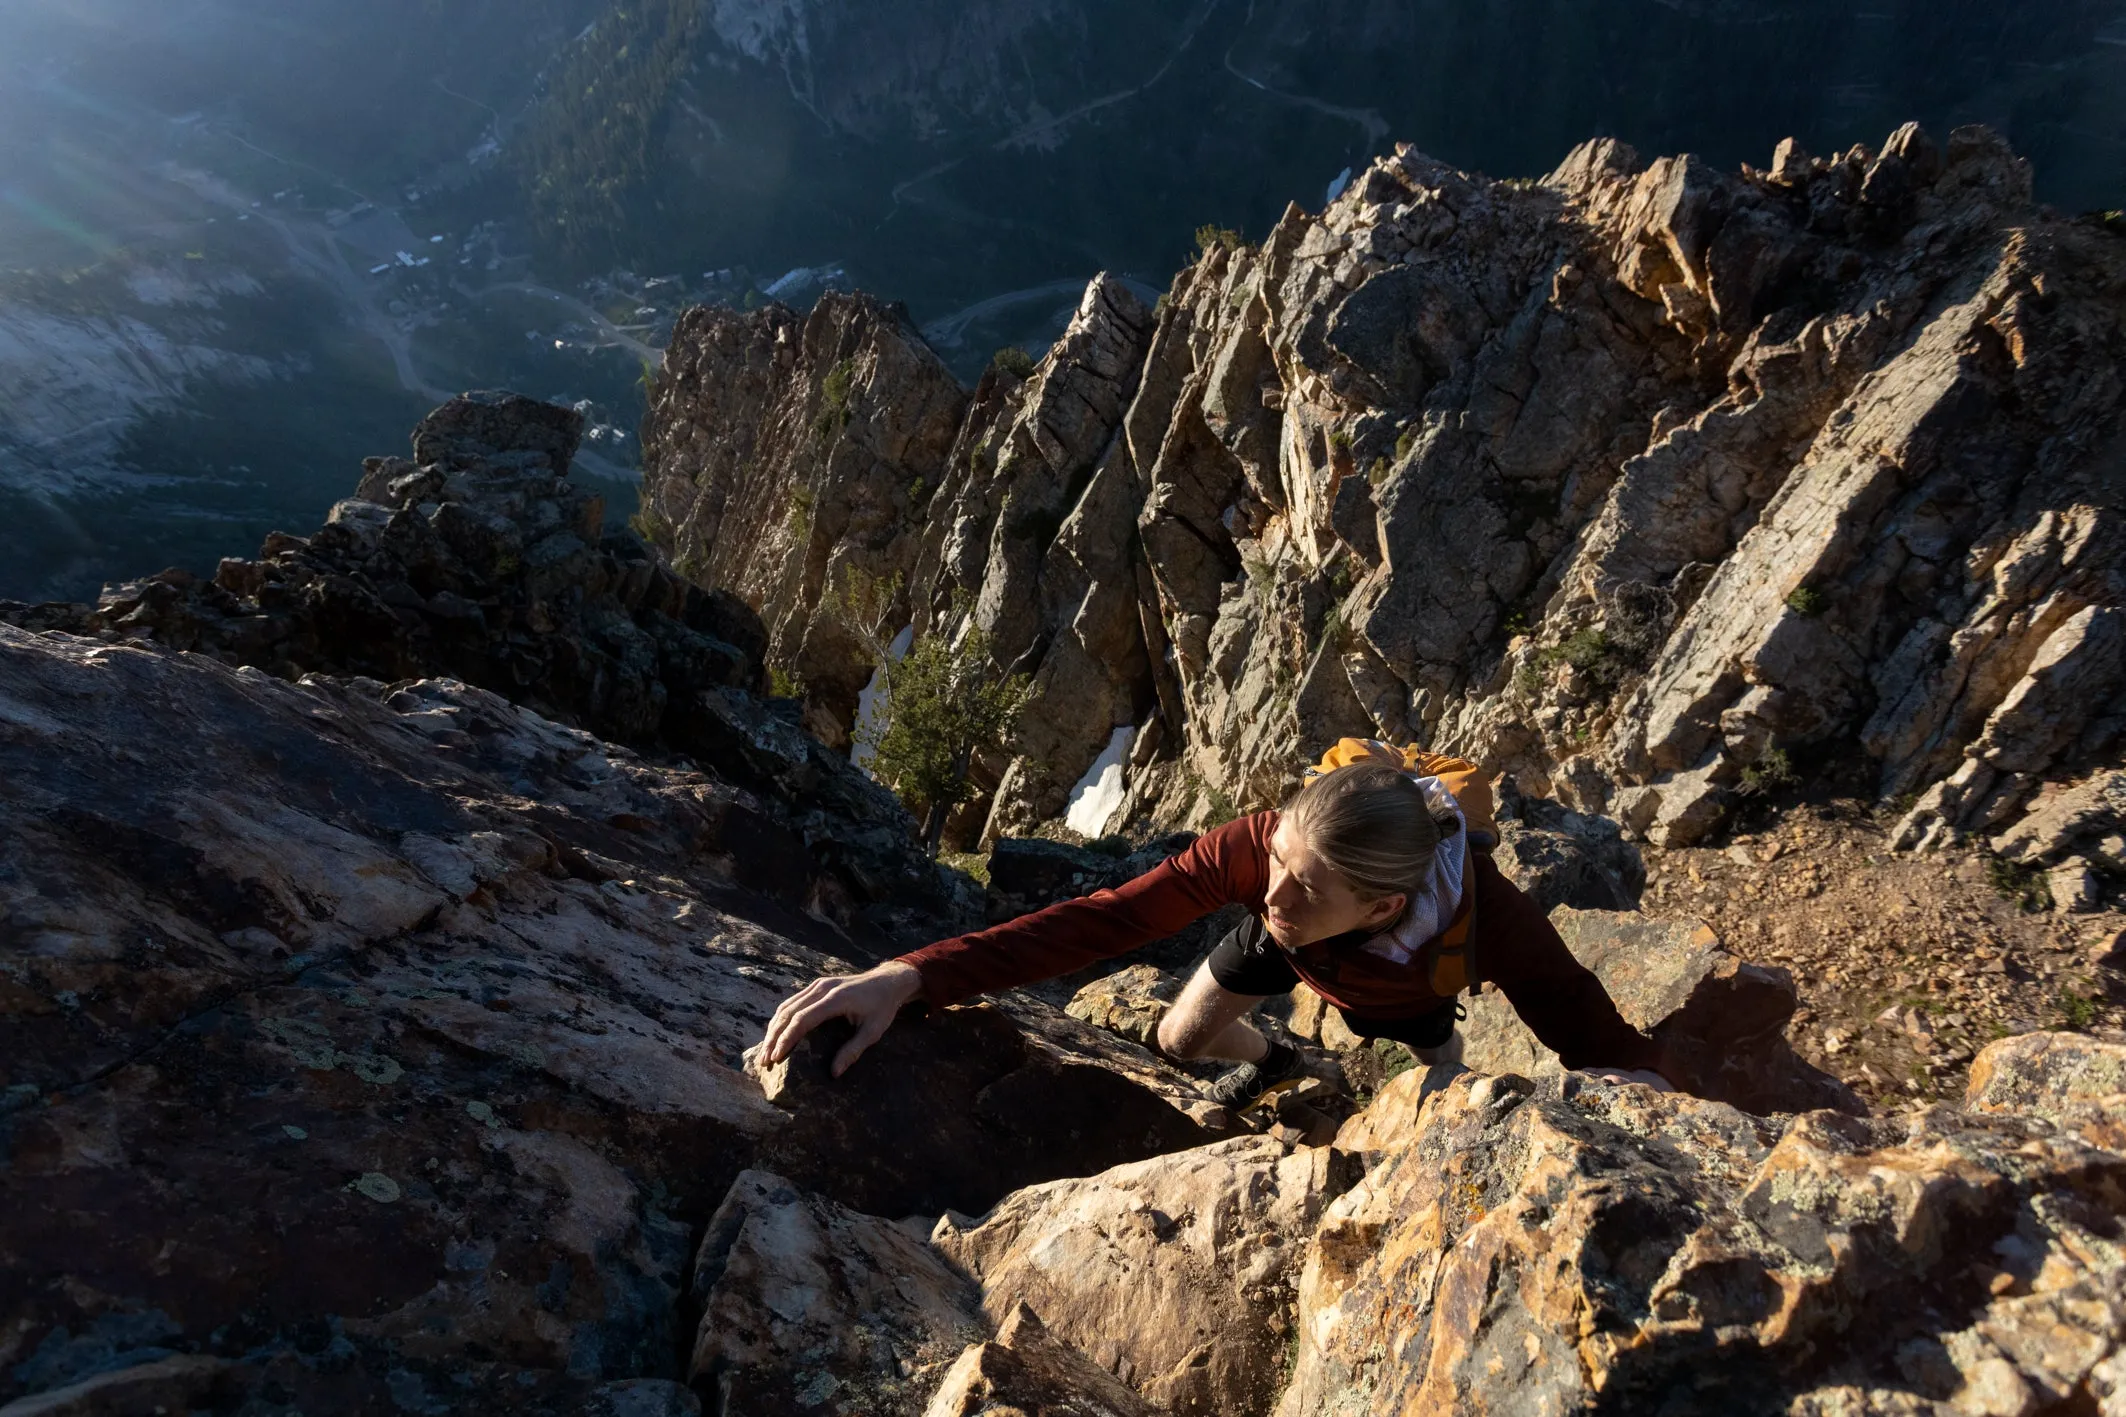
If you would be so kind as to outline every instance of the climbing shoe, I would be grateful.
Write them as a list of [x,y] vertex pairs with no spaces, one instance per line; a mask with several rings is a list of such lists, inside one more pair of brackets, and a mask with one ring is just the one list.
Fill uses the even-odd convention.
[[1210,1097],[1223,1105],[1243,1109],[1250,1107],[1283,1083],[1303,1077],[1302,1060],[1298,1050],[1278,1041],[1269,1041],[1267,1054],[1260,1062],[1240,1064],[1217,1079],[1210,1088]]

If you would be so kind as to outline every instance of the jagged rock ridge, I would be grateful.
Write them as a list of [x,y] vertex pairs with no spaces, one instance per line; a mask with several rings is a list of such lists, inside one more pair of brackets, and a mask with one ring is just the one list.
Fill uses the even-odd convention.
[[2027,167],[1984,129],[1959,129],[1943,144],[1908,125],[1883,145],[1818,160],[1785,143],[1767,171],[1717,172],[1690,156],[1646,162],[1612,140],[1585,144],[1541,183],[1489,183],[1404,150],[1375,164],[1318,218],[1291,208],[1260,247],[1213,248],[1179,277],[1156,319],[1107,278],[1092,283],[1064,339],[1026,380],[998,368],[964,391],[894,312],[862,297],[828,297],[810,314],[695,310],[680,325],[646,425],[648,531],[686,573],[760,608],[774,662],[804,677],[811,721],[831,742],[846,733],[869,668],[821,602],[849,568],[904,577],[910,623],[945,628],[964,595],[1006,662],[1033,670],[1041,697],[1009,759],[988,763],[990,835],[1060,814],[1073,784],[1120,732],[1135,731],[1120,822],[1150,816],[1194,821],[1280,797],[1303,753],[1342,733],[1385,734],[1467,754],[1583,811],[1611,813],[1659,844],[1686,844],[1709,832],[1745,777],[1811,751],[1861,760],[1882,797],[1914,796],[1905,842],[2009,830],[2036,791],[2108,764],[2120,730],[2122,353],[2126,353],[2126,245],[2100,224],[2061,221],[2031,206]]

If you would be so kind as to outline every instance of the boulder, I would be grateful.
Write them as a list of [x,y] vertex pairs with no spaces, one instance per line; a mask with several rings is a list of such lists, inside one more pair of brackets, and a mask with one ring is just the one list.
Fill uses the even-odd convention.
[[949,1214],[938,1222],[931,1244],[980,1285],[984,1312],[1000,1320],[1023,1301],[1042,1315],[1051,1331],[1161,1408],[1180,1414],[1262,1414],[1273,1405],[1293,1322],[1291,1290],[1300,1243],[1324,1205],[1352,1180],[1352,1169],[1330,1148],[1293,1149],[1267,1136],[1243,1137],[1016,1192],[979,1219]]
[[[1681,1075],[1671,1080],[1698,1095],[1764,1113],[1827,1107],[1858,1113],[1865,1108],[1848,1088],[1797,1057],[1784,1032],[1797,1004],[1797,990],[1786,970],[1747,963],[1725,949],[1710,928],[1693,921],[1653,919],[1629,912],[1589,911],[1559,906],[1550,917],[1575,957],[1599,977],[1625,1020],[1660,1043]],[[1476,1071],[1541,1076],[1559,1070],[1557,1059],[1523,1025],[1502,993],[1490,988],[1467,1001],[1468,1016],[1461,1026],[1465,1063]]]
[[1021,1302],[1011,1309],[993,1340],[970,1346],[947,1373],[923,1417],[999,1417],[1006,1411],[1029,1417],[1154,1417],[1159,1410],[1048,1331],[1031,1308]]
[[[847,761],[783,722],[762,698],[767,635],[759,616],[735,594],[686,585],[628,533],[605,534],[603,501],[565,480],[582,415],[509,393],[464,394],[433,411],[414,432],[416,459],[370,458],[357,489],[309,539],[274,532],[256,560],[225,559],[211,582],[178,571],[107,587],[96,607],[0,607],[0,623],[195,652],[290,679],[313,672],[399,683],[419,678],[454,678],[532,708],[543,716],[643,751],[683,753],[763,801],[733,810],[780,819],[744,852],[755,866],[773,856],[788,898],[821,910],[874,944],[914,944],[938,918],[972,925],[974,906],[916,845],[914,825],[897,800]],[[879,938],[911,927],[911,912],[931,918],[905,940]],[[786,879],[808,853],[813,864]]]
[[413,436],[414,463],[418,466],[439,465],[446,470],[483,466],[498,455],[529,455],[556,476],[566,476],[582,435],[584,417],[574,409],[543,403],[506,391],[475,391],[453,398],[423,421]]
[[2114,770],[2095,774],[2087,780],[2041,795],[2027,814],[1994,837],[1992,845],[1996,854],[2021,862],[2052,863],[2089,846],[2097,839],[2117,834],[2126,827],[2126,771]]
[[1001,918],[1009,918],[1120,883],[1139,872],[1130,870],[1125,856],[1041,838],[999,837],[992,843],[988,858],[989,888]]
[[1182,982],[1149,964],[1134,964],[1084,986],[1073,996],[1065,1010],[1068,1015],[1150,1049],[1155,1047],[1158,1025],[1181,990]]
[[2033,1115],[2081,1133],[2092,1145],[2126,1152],[2126,1044],[2100,1041],[2083,1035],[2037,1032],[2001,1039],[1981,1050],[1971,1065],[1965,1107],[1987,1114]]
[[1586,910],[1636,910],[1645,882],[1645,869],[1639,847],[1624,839],[1622,825],[1609,818],[1578,813],[1546,799],[1522,797],[1504,792],[1497,847],[1492,856],[1504,876],[1547,912],[1561,905]]
[[985,1330],[974,1288],[924,1244],[922,1229],[868,1216],[799,1189],[770,1171],[742,1171],[709,1221],[692,1270],[692,1294],[701,1311],[690,1363],[691,1380],[718,1411],[776,1417],[831,1411],[916,1417],[946,1366]]
[[1299,1349],[1278,1417],[1387,1411],[1939,1414],[2099,1411],[2121,1393],[2126,1295],[2108,1235],[2126,1158],[2026,1119],[1934,1107],[1895,1121],[1864,1121],[1829,1112],[1761,1119],[1719,1102],[1562,1076],[1542,1080],[1463,1076],[1411,1107],[1424,1082],[1415,1071],[1395,1080],[1375,1104],[1404,1103],[1363,1178],[1329,1205],[1308,1244],[1299,1291]]

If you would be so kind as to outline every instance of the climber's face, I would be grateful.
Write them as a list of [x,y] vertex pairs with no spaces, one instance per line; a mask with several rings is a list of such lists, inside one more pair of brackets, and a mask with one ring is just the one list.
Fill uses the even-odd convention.
[[1401,913],[1407,898],[1400,893],[1370,901],[1362,899],[1343,876],[1317,855],[1290,825],[1281,821],[1271,837],[1269,852],[1269,884],[1263,921],[1270,934],[1283,949],[1292,950],[1354,930],[1382,928]]

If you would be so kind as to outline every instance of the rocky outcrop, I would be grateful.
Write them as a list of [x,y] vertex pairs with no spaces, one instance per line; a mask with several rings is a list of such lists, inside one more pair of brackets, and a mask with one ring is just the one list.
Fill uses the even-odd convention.
[[1974,1061],[1966,1102],[1971,1109],[1990,1114],[2030,1114],[2080,1135],[2095,1145],[2126,1151],[2126,1048],[2076,1036],[2029,1034],[1990,1045]]
[[[837,1084],[822,1078],[820,1039],[757,1084],[742,1061],[776,1003],[852,941],[817,904],[821,864],[779,802],[720,777],[720,759],[655,761],[456,680],[287,679],[138,641],[0,626],[0,1011],[1,1394],[33,1411],[377,1409],[633,1414],[983,1411],[1313,1413],[1414,1409],[1990,1414],[2107,1411],[2126,1385],[2126,1305],[2115,1213],[2126,1190],[2126,1047],[2068,1035],[2017,1036],[1978,1058],[1968,1103],[1871,1121],[1825,1110],[1757,1116],[1724,1102],[1560,1075],[1411,1069],[1330,1135],[1280,1122],[1251,1136],[1149,1053],[1023,997],[906,1021]],[[1717,1088],[1757,1085],[1792,993],[1687,929],[1563,908],[1565,930],[1630,1013]],[[795,727],[764,714],[731,770],[751,773]]]
[[829,742],[845,742],[873,668],[833,603],[853,575],[900,584],[894,616],[921,632],[953,628],[968,614],[989,634],[999,663],[1031,672],[1038,696],[1024,723],[1004,825],[1020,828],[1062,813],[1070,786],[1120,731],[1141,723],[1152,691],[1152,666],[1142,647],[1131,521],[1145,494],[1119,434],[1143,365],[1153,317],[1118,281],[1093,282],[1063,338],[1029,378],[993,368],[968,395],[899,314],[862,297],[826,296],[804,321],[777,307],[749,316],[712,308],[690,312],[677,329],[645,423],[645,525],[653,540],[697,583],[729,587],[759,609],[771,632],[771,659],[803,679],[811,723]]
[[[1710,929],[1691,921],[1651,919],[1633,912],[1583,911],[1561,906],[1550,919],[1577,959],[1596,974],[1628,1023],[1656,1040],[1675,1075],[1671,1080],[1692,1093],[1758,1113],[1801,1112],[1823,1107],[1863,1114],[1866,1109],[1846,1086],[1795,1056],[1785,1032],[1799,999],[1795,983],[1785,969],[1748,963],[1728,951]],[[1468,1018],[1460,1025],[1464,1063],[1480,1072],[1545,1076],[1559,1072],[1559,1059],[1530,1033],[1501,993],[1490,989],[1467,1000]]]
[[[1935,140],[1911,126],[1826,160],[1784,143],[1767,171],[1720,172],[1689,156],[1647,162],[1612,140],[1585,144],[1540,183],[1492,183],[1403,150],[1364,171],[1318,217],[1291,208],[1259,247],[1213,247],[1177,279],[1154,328],[1104,280],[1091,287],[1064,342],[1025,381],[998,370],[957,396],[902,326],[860,299],[826,302],[803,324],[785,312],[692,315],[654,395],[646,484],[676,554],[713,540],[722,559],[695,571],[764,609],[775,663],[815,673],[814,714],[845,729],[865,673],[818,615],[818,594],[841,563],[904,578],[903,624],[953,630],[964,600],[1010,664],[1035,672],[1042,700],[994,780],[990,833],[1056,814],[1105,746],[1126,741],[1127,796],[1104,826],[1145,818],[1192,824],[1280,799],[1308,752],[1342,733],[1381,734],[1466,754],[1581,813],[1606,813],[1661,845],[1702,839],[1741,791],[1814,756],[1859,755],[1883,798],[1919,794],[1902,837],[1913,844],[2011,828],[2039,787],[2115,761],[2121,608],[2121,386],[2108,373],[2126,352],[2126,248],[2102,224],[2059,221],[2031,205],[2025,164],[1980,128]],[[774,434],[722,441],[718,419]]]
[[886,1215],[984,1209],[1001,1194],[1065,1172],[1083,1173],[1151,1154],[1185,1149],[1238,1130],[1236,1119],[1146,1052],[1023,997],[909,1017],[870,1048],[861,1066],[834,1080],[827,1067],[849,1031],[833,1023],[812,1034],[789,1059],[762,1072],[762,1096],[790,1114],[775,1149],[784,1173],[866,1211]]
[[366,675],[386,682],[441,673],[493,690],[618,742],[646,742],[701,688],[758,688],[763,637],[756,616],[730,595],[704,594],[672,576],[627,536],[605,536],[603,502],[565,481],[583,422],[574,411],[505,393],[464,395],[437,409],[414,433],[412,458],[369,458],[354,496],[335,505],[324,527],[307,539],[275,533],[257,561],[225,560],[209,583],[179,571],[107,588],[92,612],[64,607],[10,607],[6,618],[28,626],[141,638],[293,678],[306,671]]
[[[760,699],[766,638],[757,616],[733,595],[688,586],[626,533],[605,534],[602,502],[565,480],[583,421],[574,411],[499,392],[462,395],[434,411],[413,433],[413,458],[369,458],[356,490],[309,539],[273,533],[257,561],[226,559],[208,583],[179,570],[107,588],[96,606],[0,604],[0,622],[190,652],[290,679],[315,672],[393,682],[441,676],[477,686],[605,740],[712,764],[762,830],[731,833],[749,882],[771,878],[790,903],[822,911],[864,936],[873,955],[903,932],[924,938],[935,917],[973,910],[970,886],[938,868],[914,846],[905,812],[891,795],[805,734],[783,708]],[[791,875],[792,861],[808,853],[814,868]]]
[[[777,1294],[732,1317],[735,1333],[782,1312],[789,1344],[839,1313],[855,1283],[874,1286],[879,1307],[807,1349],[813,1392],[882,1371],[882,1358],[828,1359],[943,1293],[1004,1332],[954,1363],[932,1405],[963,1412],[977,1372],[999,1385],[1025,1376],[1002,1356],[1037,1314],[1061,1368],[1089,1359],[1160,1410],[1298,1416],[1392,1411],[1783,1413],[1933,1417],[2111,1411],[2126,1392],[2126,1319],[2116,1214],[2126,1175],[2117,1122],[2126,1048],[2071,1035],[2031,1034],[1995,1043],[1980,1060],[1964,1107],[1937,1105],[1874,1121],[1825,1110],[1758,1118],[1721,1102],[1587,1080],[1416,1068],[1397,1077],[1328,1144],[1296,1147],[1268,1136],[1234,1139],[1012,1194],[982,1218],[946,1215],[894,1291],[867,1277],[878,1256],[907,1245],[906,1227],[844,1218],[848,1271],[817,1273],[811,1240],[794,1241]],[[1099,1400],[1091,1377],[1061,1380],[1071,1401]],[[902,1411],[906,1388],[872,1408]]]
[[[803,832],[860,842],[867,827],[815,799],[805,817],[718,774],[718,761],[654,761],[456,680],[283,679],[204,654],[0,626],[0,1129],[0,1401],[33,1396],[65,1411],[239,1409],[253,1401],[319,1410],[692,1411],[679,1362],[696,1315],[685,1272],[701,1228],[748,1166],[799,1176],[828,1202],[879,1201],[880,1188],[820,1152],[829,1105],[783,1111],[740,1068],[775,1005],[806,977],[839,970],[858,938],[833,924],[833,880]],[[962,1078],[1004,1118],[972,1159],[917,1151],[942,1201],[984,1209],[1010,1188],[1216,1136],[1214,1111],[1181,1075],[1028,999],[967,1026],[1010,1065]],[[922,1041],[955,1033],[950,1016],[902,1034],[901,1068],[861,1067],[847,1080],[877,1116],[908,1118],[937,1101]],[[980,1332],[941,1335],[940,1369]]]
[[1995,854],[2018,865],[2046,870],[2055,908],[2077,913],[2093,908],[2100,895],[2099,878],[2126,875],[2126,771],[2103,771],[2077,783],[2045,783],[2027,814],[1993,837],[1989,843]]
[[[2107,1410],[2121,1398],[2126,1328],[2114,1216],[2126,1158],[2097,1139],[2033,1116],[1935,1106],[1894,1121],[1865,1122],[1820,1112],[1771,1123],[1689,1097],[1507,1077],[1459,1078],[1427,1102],[1404,1134],[1363,1139],[1371,1170],[1330,1206],[1310,1242],[1298,1296],[1300,1351],[1278,1413],[1605,1411],[1988,1414]],[[2078,1041],[2042,1035],[1995,1046],[2037,1056]],[[1416,1072],[1390,1086],[1414,1092]]]
[[1078,989],[1065,1008],[1072,1017],[1146,1046],[1155,1048],[1158,1026],[1182,988],[1183,982],[1152,965],[1139,963],[1128,966]]
[[1502,791],[1498,825],[1499,842],[1492,856],[1504,876],[1546,911],[1561,905],[1587,910],[1636,910],[1647,877],[1640,849],[1625,838],[1620,825],[1612,819],[1575,812],[1550,800],[1521,797],[1517,791]]

